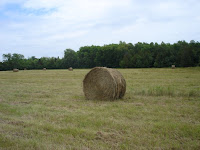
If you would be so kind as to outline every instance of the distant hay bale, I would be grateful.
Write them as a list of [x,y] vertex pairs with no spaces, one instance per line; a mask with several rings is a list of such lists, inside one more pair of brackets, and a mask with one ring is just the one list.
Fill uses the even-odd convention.
[[24,70],[27,70],[27,68],[24,68]]
[[73,71],[73,68],[71,67],[67,69],[70,71]]
[[172,65],[172,69],[175,69],[175,65]]
[[44,71],[46,71],[46,68],[43,68]]
[[90,99],[109,100],[113,100],[118,99],[123,97],[126,91],[126,82],[124,78],[120,72],[114,69],[103,67],[95,67],[86,75],[83,81],[83,91],[85,95],[86,99]]
[[18,69],[13,69],[13,72],[18,72],[20,70]]

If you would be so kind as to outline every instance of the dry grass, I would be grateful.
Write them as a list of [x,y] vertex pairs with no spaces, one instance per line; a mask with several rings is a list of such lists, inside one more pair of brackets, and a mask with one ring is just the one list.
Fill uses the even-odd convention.
[[67,69],[70,71],[73,71],[73,68],[71,67]]
[[90,70],[81,70],[77,69],[73,72],[65,70],[49,70],[45,72],[41,70],[28,71],[21,71],[16,74],[11,71],[0,72],[0,149],[44,149],[48,150],[61,149],[155,149],[200,149],[200,68],[180,68],[170,69],[119,69],[126,80],[127,84],[127,91],[125,96],[122,100],[110,101],[85,100],[84,94],[82,90],[82,82],[85,75]]
[[172,69],[175,69],[175,65],[172,65]]
[[95,100],[93,99],[100,100],[113,100],[118,99],[123,97],[126,91],[126,82],[124,78],[120,72],[115,69],[108,68],[104,67],[96,67],[94,68],[88,72],[83,81],[83,90],[86,98],[90,100]]
[[13,72],[19,72],[19,69],[13,69]]

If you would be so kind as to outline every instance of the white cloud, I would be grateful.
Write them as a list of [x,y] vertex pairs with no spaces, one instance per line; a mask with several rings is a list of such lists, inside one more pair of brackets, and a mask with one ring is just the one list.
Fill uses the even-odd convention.
[[60,18],[66,20],[73,20],[71,21],[80,20],[88,20],[92,19],[93,20],[98,19],[101,17],[105,17],[108,11],[111,9],[118,7],[128,7],[131,1],[129,0],[125,0],[123,1],[119,0],[113,1],[115,0],[108,0],[110,1],[104,0],[100,0],[102,1],[96,0],[67,0],[69,1],[63,0],[42,0],[44,1],[38,0],[28,0],[24,5],[25,8],[30,9],[55,9],[56,11],[50,15],[46,15],[45,17],[49,19],[52,18]]
[[[69,48],[77,50],[80,46],[96,44],[96,45],[100,45],[112,43],[117,43],[121,40],[123,41],[135,43],[139,41],[156,42],[164,41],[167,42],[175,42],[179,40],[199,40],[199,31],[200,22],[199,15],[200,1],[196,0],[180,1],[182,0],[152,0],[154,1],[144,0],[139,1],[133,0],[51,0],[0,0],[0,26],[0,42],[1,48],[5,51],[0,51],[0,55],[7,52],[20,52],[26,56],[36,55],[37,57],[46,56],[54,56],[62,54],[64,49]],[[17,11],[15,10],[6,9],[7,4],[16,4],[20,6]],[[5,16],[1,20],[1,12]]]

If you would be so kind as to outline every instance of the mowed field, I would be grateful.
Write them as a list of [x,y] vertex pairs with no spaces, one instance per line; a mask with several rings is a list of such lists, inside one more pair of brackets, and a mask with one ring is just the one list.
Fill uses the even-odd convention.
[[200,150],[200,68],[179,68],[173,69],[169,68],[157,69],[118,69],[127,81],[127,90],[124,98],[119,100],[111,101],[86,100],[82,88],[82,82],[85,76],[91,69],[74,69],[74,71],[62,70],[30,70],[15,72],[10,71],[0,72],[0,149],[12,149],[17,150],[30,149],[43,149],[47,150],[64,149],[86,150],[111,149],[182,149]]

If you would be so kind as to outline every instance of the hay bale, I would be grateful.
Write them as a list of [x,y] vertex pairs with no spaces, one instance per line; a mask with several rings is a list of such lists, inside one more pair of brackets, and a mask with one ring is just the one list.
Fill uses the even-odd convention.
[[18,69],[13,69],[13,72],[18,72],[20,70]]
[[24,68],[24,70],[27,70],[27,68]]
[[123,97],[126,91],[126,82],[124,78],[120,72],[114,69],[103,67],[95,67],[86,75],[83,81],[83,91],[85,95],[86,99],[90,99],[109,100],[113,100],[118,99]]
[[175,65],[170,66],[173,68],[171,69],[175,69]]
[[46,68],[43,68],[44,71],[46,71]]
[[71,67],[67,69],[70,71],[73,71],[73,68]]

